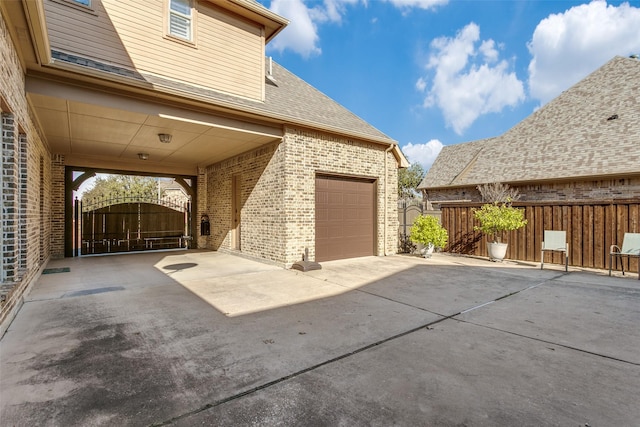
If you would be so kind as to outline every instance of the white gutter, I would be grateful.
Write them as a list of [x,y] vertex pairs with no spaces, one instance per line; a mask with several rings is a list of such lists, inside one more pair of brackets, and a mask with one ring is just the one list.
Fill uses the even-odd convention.
[[46,23],[43,0],[23,0],[23,8],[29,28],[34,46],[34,50],[40,64],[45,65],[52,63],[50,43],[46,27]]

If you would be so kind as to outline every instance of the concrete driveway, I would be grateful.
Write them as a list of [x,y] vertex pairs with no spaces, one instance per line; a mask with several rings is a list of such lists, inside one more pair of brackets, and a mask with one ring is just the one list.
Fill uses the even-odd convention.
[[0,343],[0,424],[4,426],[242,425],[276,426],[640,426],[640,284],[635,275],[610,278],[601,272],[565,271],[559,266],[504,263],[440,254],[429,260],[409,256],[375,257],[323,263],[323,270],[302,273],[215,252],[185,251],[68,259],[50,262]]

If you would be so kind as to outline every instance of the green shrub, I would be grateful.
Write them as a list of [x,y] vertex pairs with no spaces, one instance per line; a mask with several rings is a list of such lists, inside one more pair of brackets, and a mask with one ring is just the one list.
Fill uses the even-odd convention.
[[485,204],[479,209],[473,209],[474,217],[481,223],[473,228],[482,232],[488,236],[494,242],[500,242],[500,233],[504,231],[509,231],[516,230],[525,226],[527,221],[524,217],[524,210],[515,208],[508,203],[492,203]]
[[448,232],[439,222],[438,218],[431,216],[426,216],[422,215],[416,218],[410,230],[410,237],[411,241],[427,246],[431,243],[437,248],[444,248],[448,241]]

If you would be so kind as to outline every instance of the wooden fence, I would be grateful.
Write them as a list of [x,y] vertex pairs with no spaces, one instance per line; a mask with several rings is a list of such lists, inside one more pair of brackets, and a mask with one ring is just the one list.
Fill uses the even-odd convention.
[[[583,203],[560,202],[554,203],[513,203],[514,207],[523,208],[528,224],[520,230],[503,233],[502,240],[509,244],[507,255],[508,259],[536,262],[540,262],[541,248],[544,230],[563,230],[567,232],[567,240],[569,244],[569,264],[573,266],[603,269],[609,269],[609,251],[612,244],[622,245],[624,232],[640,232],[640,200],[635,200]],[[482,206],[478,204],[451,204],[442,204],[442,223],[449,233],[449,244],[445,251],[480,256],[488,256],[485,243],[487,238],[473,228],[478,224],[473,215],[473,209]],[[562,253],[545,253],[545,262],[563,264]],[[625,270],[638,272],[638,259],[625,259]]]
[[106,206],[93,210],[83,211],[80,223],[81,235],[81,255],[89,254],[183,247],[184,241],[184,236],[188,234],[188,219],[189,213],[186,207],[182,212],[160,204],[136,202],[138,203],[123,203]]

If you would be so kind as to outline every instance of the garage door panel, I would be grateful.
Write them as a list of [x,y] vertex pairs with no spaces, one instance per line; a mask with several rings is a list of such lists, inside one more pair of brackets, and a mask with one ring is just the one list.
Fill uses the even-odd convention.
[[344,194],[340,193],[329,193],[328,195],[329,203],[333,205],[339,205],[344,203]]
[[331,208],[329,211],[328,217],[328,221],[338,221],[342,222],[345,218],[345,216],[344,211],[339,209]]
[[374,255],[375,235],[374,213],[375,209],[375,182],[348,178],[330,177],[316,177],[316,261],[324,261],[354,257]]
[[329,218],[329,211],[326,209],[317,209],[316,211],[316,215],[317,221],[327,221]]
[[357,204],[359,205],[369,207],[369,205],[371,201],[371,194],[364,194],[360,193],[356,195]]
[[328,193],[324,192],[316,192],[316,203],[319,203],[326,204],[328,200]]
[[316,239],[327,239],[329,236],[329,232],[328,227],[324,226],[320,226],[322,227],[316,227]]

